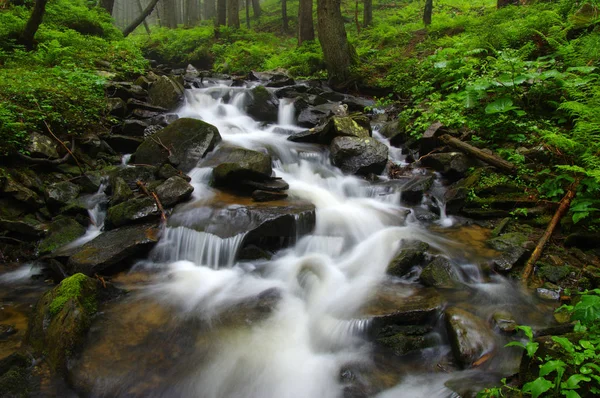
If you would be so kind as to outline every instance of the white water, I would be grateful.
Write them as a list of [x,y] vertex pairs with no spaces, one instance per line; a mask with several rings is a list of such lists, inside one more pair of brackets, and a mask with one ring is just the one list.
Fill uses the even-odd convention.
[[108,185],[108,178],[103,178],[98,190],[95,194],[89,195],[85,200],[86,207],[88,208],[88,214],[90,219],[90,223],[85,234],[69,244],[65,245],[65,248],[72,248],[80,246],[92,240],[101,234],[103,229],[106,216],[106,202],[107,198],[104,192]]
[[[345,175],[330,163],[327,152],[316,146],[291,142],[273,126],[264,127],[244,113],[245,89],[219,86],[187,91],[185,104],[178,116],[199,118],[218,127],[225,143],[268,152],[273,156],[275,173],[289,183],[291,197],[311,201],[316,207],[316,226],[312,233],[299,239],[295,245],[276,254],[270,262],[260,265],[260,273],[235,265],[235,255],[243,241],[244,235],[223,239],[183,227],[168,228],[157,250],[158,258],[165,263],[166,271],[148,292],[158,299],[177,308],[183,317],[199,318],[213,322],[223,313],[271,289],[278,291],[280,299],[267,319],[226,334],[212,343],[211,354],[197,363],[191,375],[177,387],[183,396],[214,398],[229,397],[296,398],[341,396],[344,386],[340,379],[340,369],[350,364],[369,364],[370,348],[362,336],[368,323],[361,318],[360,309],[384,277],[387,266],[398,250],[403,239],[419,239],[436,245],[418,224],[405,221],[407,209],[400,206],[400,194],[379,189],[356,177]],[[449,393],[440,382],[428,389],[412,382],[407,390],[392,390],[381,396],[445,396]],[[195,168],[191,173],[195,199],[202,200],[215,194],[207,185],[211,170]],[[279,108],[279,127],[294,131],[302,130],[293,125],[293,106],[285,100]],[[403,158],[394,151],[393,159],[401,164]],[[231,97],[228,104],[222,99],[227,96]]]

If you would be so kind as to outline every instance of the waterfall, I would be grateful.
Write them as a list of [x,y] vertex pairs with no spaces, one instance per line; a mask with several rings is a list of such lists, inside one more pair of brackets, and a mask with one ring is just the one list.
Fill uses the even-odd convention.
[[279,104],[278,113],[278,124],[285,126],[293,126],[294,124],[295,115],[294,114],[295,112],[294,101],[282,99]]

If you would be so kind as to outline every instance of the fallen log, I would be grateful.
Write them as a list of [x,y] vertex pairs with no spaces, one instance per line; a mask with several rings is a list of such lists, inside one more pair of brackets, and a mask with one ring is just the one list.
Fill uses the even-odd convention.
[[545,245],[553,233],[560,220],[568,210],[572,201],[576,194],[577,183],[575,183],[568,191],[567,193],[561,201],[559,206],[552,219],[548,225],[544,233],[538,242],[531,256],[527,262],[521,276],[522,282],[525,286],[532,273],[535,263],[537,262],[541,255]]
[[508,174],[515,174],[517,171],[517,167],[512,163],[498,157],[492,154],[488,154],[480,149],[466,143],[458,139],[447,134],[443,134],[438,138],[443,142],[457,149],[499,169]]

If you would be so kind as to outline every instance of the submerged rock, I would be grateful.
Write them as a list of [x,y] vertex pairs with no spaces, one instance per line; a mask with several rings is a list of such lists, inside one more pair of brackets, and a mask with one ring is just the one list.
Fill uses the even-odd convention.
[[252,198],[256,201],[260,202],[264,202],[280,200],[286,199],[289,196],[283,192],[272,191],[256,190],[252,192]]
[[216,144],[221,141],[221,137],[216,127],[197,119],[181,118],[171,124],[148,138],[140,145],[133,156],[136,163],[147,164],[155,166],[160,166],[168,162],[178,166],[183,171],[188,171],[197,166],[199,160],[215,147]]
[[30,324],[27,332],[26,341],[38,355],[44,355],[45,359],[52,369],[60,373],[67,372],[67,361],[74,355],[77,348],[82,342],[91,322],[91,318],[97,310],[96,296],[98,281],[79,273],[63,280],[58,286],[43,295],[33,310]]
[[493,351],[495,346],[495,342],[493,334],[486,323],[475,315],[456,307],[452,307],[445,310],[445,318],[446,328],[449,338],[451,347],[455,357],[460,364],[465,368],[469,367],[476,361],[484,355]]
[[270,122],[276,122],[278,117],[279,100],[274,94],[262,86],[257,86],[250,91],[246,99],[246,105],[245,103],[246,112],[255,119],[259,121]]
[[367,175],[372,173],[379,174],[384,170],[388,160],[388,148],[382,143],[373,138],[345,137],[336,137],[332,142],[330,148],[332,162],[344,172],[354,174]]

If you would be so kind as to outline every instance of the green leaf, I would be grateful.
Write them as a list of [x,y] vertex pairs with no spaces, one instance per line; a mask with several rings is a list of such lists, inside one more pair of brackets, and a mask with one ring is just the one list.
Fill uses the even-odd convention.
[[509,347],[514,346],[524,349],[526,348],[525,344],[522,343],[517,341],[513,341],[506,344],[505,347]]
[[539,347],[539,343],[530,342],[526,344],[525,348],[529,357],[532,358],[537,351]]
[[567,398],[581,398],[581,397],[576,391],[568,390],[562,390],[561,393]]
[[496,100],[488,105],[485,109],[485,114],[490,114],[505,113],[512,110],[519,109],[513,106],[513,102],[512,99],[504,97]]
[[567,338],[558,336],[552,336],[552,340],[556,342],[562,346],[567,352],[572,354],[575,350],[573,343],[568,340]]
[[547,380],[542,377],[538,377],[537,379],[531,382],[525,384],[522,389],[523,392],[530,392],[533,398],[537,398],[542,394],[554,387],[553,383]]
[[562,383],[561,384],[561,388],[566,389],[571,389],[569,390],[580,388],[579,383],[583,381],[588,382],[591,380],[589,377],[579,374],[572,374],[566,382]]
[[523,332],[530,341],[534,340],[533,339],[533,331],[531,327],[522,325],[520,325],[515,328],[517,330],[523,331]]
[[552,372],[556,371],[558,373],[566,368],[566,364],[563,361],[559,360],[554,360],[544,363],[540,368],[539,375],[543,377],[547,375]]

